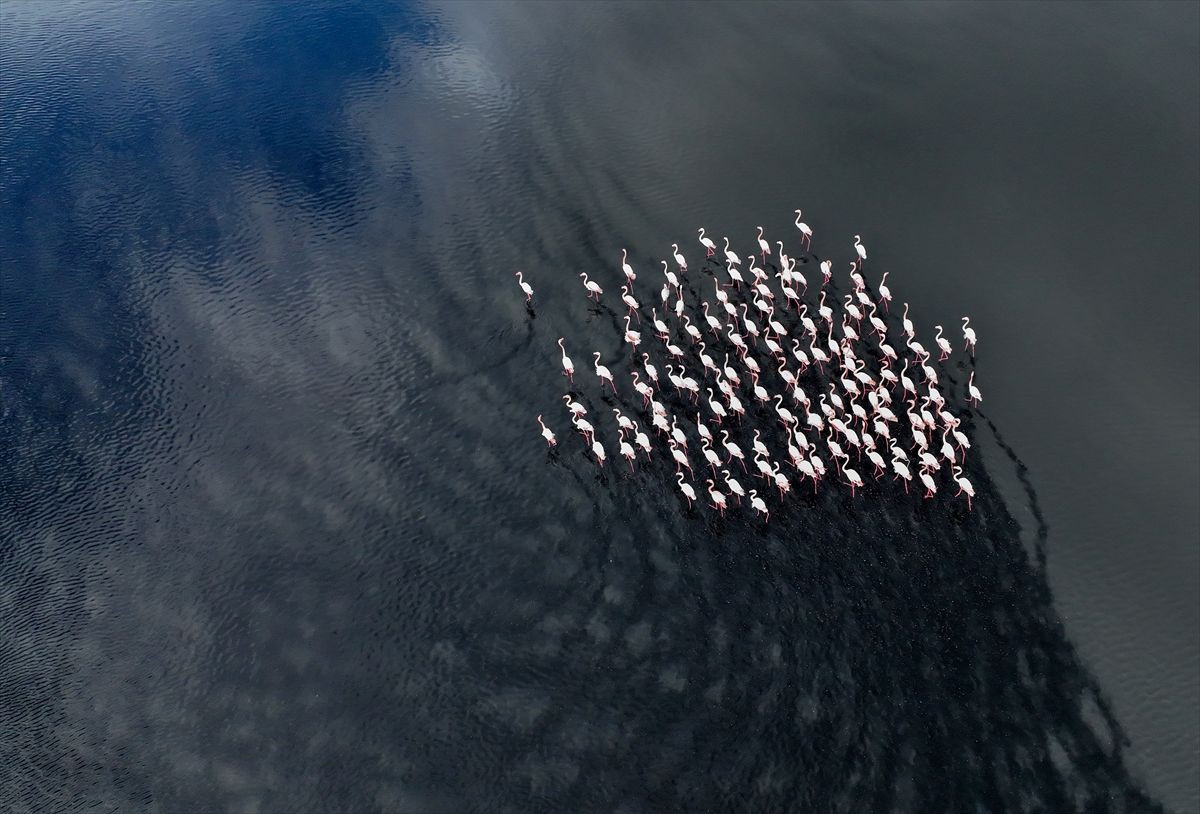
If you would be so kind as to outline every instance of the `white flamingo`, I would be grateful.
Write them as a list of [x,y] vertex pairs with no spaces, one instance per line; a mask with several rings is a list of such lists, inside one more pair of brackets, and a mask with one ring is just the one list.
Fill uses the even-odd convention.
[[962,330],[964,337],[965,349],[969,350],[972,357],[975,354],[976,336],[974,329],[969,327],[970,317],[963,317],[961,321],[963,322]]
[[573,383],[573,377],[574,367],[570,358],[566,355],[564,345],[564,338],[560,337],[557,342],[562,352],[562,356],[561,363],[564,371],[564,375],[568,376],[569,381]]
[[610,370],[605,366],[599,363],[601,356],[600,352],[593,352],[594,362],[594,369],[596,374],[602,381],[601,387],[603,387],[603,382],[607,381],[615,395],[616,391],[615,384]]
[[968,384],[968,391],[970,396],[970,400],[976,407],[982,400],[982,396],[980,390],[973,383],[974,371],[972,371],[969,377]]
[[766,256],[772,253],[769,243],[764,238],[763,233],[764,231],[762,226],[757,226],[758,234],[757,241],[760,248],[760,254],[763,262],[765,263]]
[[669,285],[674,288],[679,289],[679,282],[678,278],[673,271],[670,270],[667,261],[660,261],[663,266],[663,271]]
[[962,476],[962,470],[960,466],[955,465],[953,468],[954,477],[959,489],[955,496],[966,493],[968,500],[968,508],[971,509],[971,500],[975,494],[973,486],[969,480]]
[[677,478],[680,490],[688,500],[690,506],[696,499],[696,495],[692,486],[684,481],[684,477],[682,472],[677,472]]
[[808,224],[802,221],[802,209],[798,209],[793,211],[798,215],[795,221],[795,225],[802,235],[805,242],[808,247],[811,248],[811,243],[812,231]]
[[726,501],[724,495],[715,489],[715,483],[712,479],[708,479],[707,482],[709,489],[709,494],[713,504],[713,508],[718,509],[722,516],[726,506]]
[[631,266],[627,261],[627,250],[623,248],[622,251],[622,270],[631,286],[636,277],[636,274]]
[[725,244],[724,251],[725,256],[728,262],[734,265],[740,265],[742,261],[739,256],[730,249],[730,245],[728,237],[726,235],[723,239]]
[[733,478],[728,469],[721,470],[722,471],[726,485],[727,485],[731,493],[735,495],[740,499],[746,497],[746,493],[738,481]]
[[734,286],[740,288],[740,284],[745,281],[740,274],[740,270],[736,268],[732,261],[727,262],[727,272]]
[[885,309],[886,314],[888,311],[888,305],[892,299],[892,296],[890,290],[885,283],[887,277],[890,272],[885,272],[881,278],[878,290],[879,297]]
[[640,306],[637,300],[631,295],[627,286],[620,286],[623,302],[627,305],[628,311],[636,316],[640,325],[640,315],[637,313]]
[[582,279],[589,298],[594,298],[598,303],[603,290],[599,285],[593,281],[589,280],[588,276],[586,272],[581,272],[578,276]]
[[533,289],[528,283],[523,280],[523,272],[517,271],[514,275],[518,280],[520,287],[525,294],[527,303],[531,301],[533,296]]
[[943,328],[941,325],[935,325],[936,333],[935,340],[941,352],[938,361],[943,361],[951,355],[952,351],[952,347],[947,339],[942,336]]
[[756,490],[752,489],[750,492],[750,503],[752,508],[757,512],[763,515],[765,520],[769,520],[769,512],[765,503],[761,498],[759,498]]
[[681,273],[686,272],[687,268],[686,260],[679,250],[678,244],[672,244],[673,253],[673,257],[680,269]]
[[657,385],[659,381],[656,367],[649,361],[649,353],[643,353],[643,366],[648,377]]
[[705,230],[702,226],[698,231],[699,237],[698,239],[701,244],[707,251],[706,257],[712,257],[715,253],[716,247],[713,241],[705,235]]
[[537,417],[538,422],[541,427],[541,433],[550,448],[556,445],[556,438],[554,433],[544,424],[542,415],[540,413]]

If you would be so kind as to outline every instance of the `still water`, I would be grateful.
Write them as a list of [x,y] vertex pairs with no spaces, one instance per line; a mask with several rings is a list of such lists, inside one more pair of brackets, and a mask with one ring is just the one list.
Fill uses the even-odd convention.
[[[8,2],[0,13],[0,809],[21,812],[909,811],[1200,810],[1200,657],[1198,369],[1200,5],[702,5],[223,3]],[[614,467],[599,474],[567,431],[554,340],[615,336],[612,317],[589,310],[574,274],[586,269],[616,288],[621,246],[647,270],[678,240],[692,256],[697,225],[751,247],[757,224],[791,241],[791,209],[803,207],[818,249],[845,258],[860,233],[899,301],[912,301],[924,335],[969,313],[980,335],[973,514],[885,489],[853,501],[834,488],[760,524],[684,510],[665,469],[632,479]],[[532,418],[543,412],[560,433],[559,453],[548,455]],[[539,292],[529,313],[511,275],[520,267]]]

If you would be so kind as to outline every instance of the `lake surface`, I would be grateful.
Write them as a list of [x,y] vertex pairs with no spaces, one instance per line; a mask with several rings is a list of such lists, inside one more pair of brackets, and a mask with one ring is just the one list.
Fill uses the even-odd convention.
[[[1200,228],[1200,7],[1195,4],[457,5],[12,2],[0,10],[0,808],[11,811],[285,812],[845,811],[1200,810]],[[795,207],[813,227],[815,251],[846,260],[859,233],[898,300],[912,302],[923,340],[969,313],[980,337],[976,376],[987,400],[971,418],[976,511],[882,487],[854,500],[835,487],[776,512],[769,525],[683,506],[668,469],[597,471],[566,424],[556,337],[621,358],[615,312],[589,309],[575,273],[588,270],[616,293],[622,246],[653,282],[672,241],[698,260],[697,226],[752,250],[756,224],[793,245]],[[538,293],[528,312],[511,274],[524,269]],[[538,412],[560,433],[555,455],[537,437]]]

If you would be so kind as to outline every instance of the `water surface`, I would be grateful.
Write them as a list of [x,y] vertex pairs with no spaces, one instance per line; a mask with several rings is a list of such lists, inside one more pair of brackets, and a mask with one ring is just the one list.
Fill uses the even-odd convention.
[[[1198,471],[1199,21],[1196,5],[450,5],[220,3],[145,5],[29,2],[1,9],[0,254],[0,798],[16,811],[270,811],[1071,810],[1102,799],[1119,810],[1200,809]],[[892,489],[854,503],[835,489],[762,525],[684,512],[665,473],[599,475],[566,436],[554,338],[616,337],[610,317],[589,313],[574,273],[593,269],[615,286],[621,246],[645,269],[702,224],[749,245],[757,223],[784,237],[798,205],[831,254],[862,233],[898,300],[912,301],[924,334],[969,312],[980,334],[976,512],[919,506]],[[532,417],[552,415],[565,444],[547,457]],[[529,315],[510,273],[525,268],[539,294]]]

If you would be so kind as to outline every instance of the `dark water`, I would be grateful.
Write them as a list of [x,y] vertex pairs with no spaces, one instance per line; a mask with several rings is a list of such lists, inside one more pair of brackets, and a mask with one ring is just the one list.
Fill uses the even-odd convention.
[[[1200,809],[1200,563],[1198,557],[1199,6],[1163,5],[396,6],[253,3],[8,3],[0,7],[0,721],[0,809],[11,811],[903,811]],[[854,502],[834,488],[760,524],[684,512],[666,474],[597,473],[565,430],[555,337],[614,337],[611,317],[589,313],[574,273],[590,269],[615,287],[621,246],[645,269],[676,240],[694,257],[698,224],[749,245],[757,223],[790,241],[797,205],[831,252],[861,233],[898,299],[914,302],[923,334],[968,312],[979,330],[984,413],[973,415],[975,513],[887,488]],[[564,443],[548,458],[531,418],[550,415]],[[539,293],[528,316],[510,273],[525,268]]]

